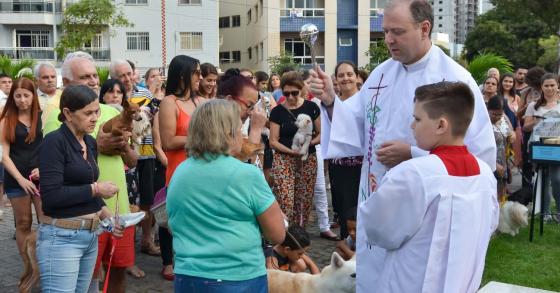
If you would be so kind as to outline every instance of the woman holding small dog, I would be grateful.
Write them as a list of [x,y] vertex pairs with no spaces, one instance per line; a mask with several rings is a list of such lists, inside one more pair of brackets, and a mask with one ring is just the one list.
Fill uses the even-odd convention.
[[14,82],[0,117],[0,128],[2,132],[0,140],[3,149],[2,160],[4,167],[4,182],[6,194],[12,205],[15,217],[16,229],[16,240],[19,252],[22,253],[24,240],[31,232],[31,227],[33,222],[31,204],[35,207],[38,217],[42,214],[41,203],[38,189],[33,181],[37,181],[39,177],[39,171],[38,150],[43,138],[39,103],[35,87],[32,81],[26,78],[21,78]]
[[[112,214],[106,206],[103,200],[114,196],[118,191],[118,187],[110,182],[98,182],[99,170],[97,163],[97,145],[95,139],[90,135],[95,129],[100,112],[100,108],[97,94],[86,85],[67,86],[61,95],[59,121],[63,122],[61,127],[45,136],[39,152],[39,164],[42,207],[44,212],[38,232],[37,243],[37,256],[41,279],[41,291],[46,292],[56,291],[73,292],[87,292],[91,281],[98,251],[98,238],[96,232],[100,219],[111,218]],[[110,229],[115,237],[121,237],[123,230],[117,223]]]
[[[305,228],[312,206],[314,188],[317,174],[317,159],[314,146],[320,143],[320,108],[314,103],[303,98],[304,81],[298,72],[288,72],[283,75],[281,81],[281,89],[286,100],[283,104],[272,109],[270,116],[270,145],[276,151],[272,168],[272,173],[274,180],[274,185],[273,189],[283,211],[291,224],[298,224]],[[292,149],[292,144],[298,130],[296,123],[299,114],[306,114],[311,119],[312,127],[311,139],[308,149]],[[307,155],[307,159],[302,159]]]
[[194,112],[189,126],[186,147],[190,157],[178,166],[168,187],[167,200],[168,223],[173,233],[173,243],[175,254],[175,292],[267,292],[267,280],[264,257],[261,246],[261,233],[273,243],[280,243],[284,240],[285,230],[282,213],[261,171],[256,167],[236,159],[233,155],[240,152],[243,141],[239,108],[234,102],[221,99],[214,99],[199,106]]

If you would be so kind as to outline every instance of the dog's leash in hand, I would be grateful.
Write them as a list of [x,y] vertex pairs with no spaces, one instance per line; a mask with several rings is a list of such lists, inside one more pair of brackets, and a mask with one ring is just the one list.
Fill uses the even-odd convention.
[[[111,235],[112,243],[111,247],[110,254],[109,262],[107,266],[107,270],[105,280],[104,282],[103,293],[107,293],[108,291],[108,287],[112,262],[114,253],[118,239],[113,235]],[[120,191],[118,191],[116,196],[115,217],[115,226],[118,224],[119,220],[119,195]],[[114,226],[113,229],[115,228]]]

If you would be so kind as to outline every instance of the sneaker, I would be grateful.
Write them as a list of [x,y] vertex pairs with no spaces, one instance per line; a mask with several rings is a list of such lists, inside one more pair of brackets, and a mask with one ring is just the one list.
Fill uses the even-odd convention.
[[543,221],[546,223],[550,223],[554,220],[553,219],[552,215],[548,214],[543,217]]

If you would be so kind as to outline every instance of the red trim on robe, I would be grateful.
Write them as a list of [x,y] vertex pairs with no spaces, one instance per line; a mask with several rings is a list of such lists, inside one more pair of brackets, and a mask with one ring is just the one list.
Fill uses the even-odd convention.
[[480,173],[480,168],[476,159],[471,153],[469,153],[466,146],[439,146],[433,149],[430,153],[437,155],[441,159],[445,166],[449,175],[454,176],[465,177],[479,175]]

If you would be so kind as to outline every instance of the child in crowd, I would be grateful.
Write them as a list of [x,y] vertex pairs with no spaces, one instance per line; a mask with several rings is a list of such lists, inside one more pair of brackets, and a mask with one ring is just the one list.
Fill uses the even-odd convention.
[[354,256],[356,248],[356,225],[357,211],[357,207],[352,207],[346,212],[347,218],[346,223],[347,227],[348,235],[346,239],[341,240],[337,242],[336,248],[336,252],[346,260],[350,260]]
[[320,274],[320,271],[316,264],[304,253],[310,248],[310,241],[308,233],[301,226],[293,225],[288,228],[284,242],[280,244],[267,248],[265,252],[266,262],[266,268],[294,272],[292,273],[307,272],[308,269],[311,274]]
[[480,286],[489,240],[498,223],[499,211],[496,195],[496,180],[490,167],[470,153],[464,143],[464,138],[474,113],[475,99],[468,85],[461,82],[449,82],[445,81],[416,88],[412,127],[417,146],[431,154],[406,160],[387,172],[373,194],[360,206],[359,213],[360,223],[371,249],[377,252],[374,265],[378,269],[370,277],[375,279],[376,288],[369,288],[373,292],[476,292]]

